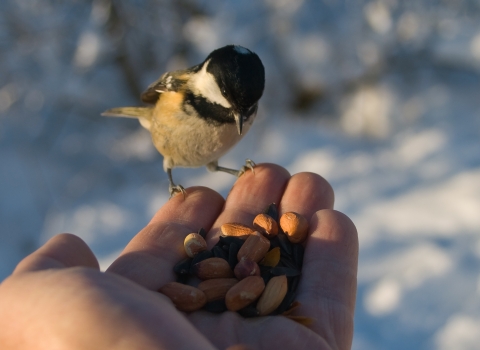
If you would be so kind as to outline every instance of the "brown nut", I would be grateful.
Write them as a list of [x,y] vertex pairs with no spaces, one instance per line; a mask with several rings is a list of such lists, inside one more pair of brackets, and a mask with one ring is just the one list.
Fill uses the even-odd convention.
[[287,292],[288,286],[287,278],[284,274],[280,276],[272,277],[268,282],[262,295],[257,303],[256,307],[259,312],[260,316],[268,315],[277,309],[284,299]]
[[191,234],[187,235],[184,241],[184,247],[187,254],[190,258],[193,258],[198,253],[207,249],[207,244],[205,240],[200,234],[196,233],[189,233]]
[[165,295],[173,302],[177,309],[182,311],[189,312],[195,311],[200,309],[206,304],[207,300],[205,293],[199,289],[191,286],[175,282],[170,282],[165,285],[159,289],[159,292]]
[[242,260],[251,260],[258,263],[265,255],[268,251],[270,247],[270,242],[268,239],[258,232],[255,232],[248,237],[245,242],[240,249],[237,255],[238,261]]
[[215,301],[215,300],[224,299],[226,294],[229,289],[235,285],[239,281],[235,278],[219,278],[213,279],[203,281],[198,285],[198,289],[199,289],[205,293],[208,302]]
[[294,212],[287,212],[282,215],[280,219],[280,226],[283,231],[287,236],[290,242],[295,243],[299,243],[303,242],[306,238],[308,233],[308,222],[306,218],[299,214]]
[[236,265],[234,269],[234,273],[236,278],[239,280],[241,280],[249,276],[260,276],[260,269],[257,263],[251,260],[247,259],[241,259]]
[[271,238],[275,237],[278,233],[278,225],[276,221],[270,216],[266,214],[258,214],[255,218],[253,222],[253,224],[254,228],[265,235],[266,237]]
[[234,236],[241,237],[241,238],[245,237],[245,238],[255,232],[255,230],[254,230],[246,225],[245,225],[238,223],[226,223],[221,226],[221,231],[223,235],[228,236]]
[[262,293],[265,287],[265,285],[262,277],[256,276],[250,276],[245,278],[229,289],[225,297],[225,301],[227,309],[231,311],[237,311],[247,306],[256,300]]
[[231,268],[228,262],[222,258],[212,257],[199,262],[193,266],[193,270],[195,275],[199,278],[203,280],[218,278],[229,278],[234,276]]

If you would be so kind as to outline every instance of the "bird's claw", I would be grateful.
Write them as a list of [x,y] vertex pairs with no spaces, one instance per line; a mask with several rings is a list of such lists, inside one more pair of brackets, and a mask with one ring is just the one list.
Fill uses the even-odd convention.
[[177,193],[182,193],[185,200],[186,195],[186,191],[183,186],[179,185],[170,185],[169,188],[170,198],[171,198]]
[[254,168],[256,165],[254,161],[250,159],[246,159],[244,167],[243,165],[238,172],[238,177],[242,176],[246,171],[251,170],[254,175],[255,173]]

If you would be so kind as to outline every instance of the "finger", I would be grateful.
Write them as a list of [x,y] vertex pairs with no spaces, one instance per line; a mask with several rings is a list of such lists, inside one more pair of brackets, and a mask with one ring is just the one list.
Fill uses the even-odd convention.
[[336,344],[338,348],[350,348],[353,334],[353,321],[356,293],[358,254],[358,240],[356,228],[347,216],[339,212],[326,209],[316,213],[310,222],[310,235],[307,241],[301,279],[298,291],[298,299],[302,305],[298,310],[297,314],[314,318],[315,320],[311,328],[327,340],[328,344]]
[[217,193],[210,189],[202,187],[188,188],[185,198],[182,194],[174,196],[158,211],[148,225],[137,234],[129,243],[116,261],[106,271],[124,276],[151,290],[156,290],[168,282],[174,280],[173,266],[186,256],[183,244],[185,238],[189,233],[196,232],[202,227],[208,231],[223,207],[224,199]]
[[213,347],[174,306],[168,298],[152,292],[128,280],[113,274],[104,274],[97,270],[82,268],[73,269],[52,269],[30,274],[25,273],[8,278],[0,284],[0,349],[143,349],[213,349]]
[[17,266],[13,274],[16,274],[25,272],[43,270],[52,268],[83,267],[89,267],[99,269],[99,265],[97,260],[93,253],[84,241],[75,235],[65,233],[54,236],[41,247],[21,261]]
[[334,202],[334,193],[330,184],[322,177],[313,173],[304,172],[296,174],[289,180],[279,206],[280,213],[283,213],[291,211],[299,213],[309,220],[316,211],[323,209],[332,209]]
[[209,240],[209,246],[213,245],[220,233],[220,226],[225,223],[234,222],[244,223],[251,226],[254,218],[257,214],[261,213],[266,206],[272,203],[279,203],[283,192],[290,176],[287,170],[275,164],[259,164],[254,168],[255,172],[247,172],[238,179],[234,185],[227,198],[224,209],[216,221],[211,231],[208,236]]

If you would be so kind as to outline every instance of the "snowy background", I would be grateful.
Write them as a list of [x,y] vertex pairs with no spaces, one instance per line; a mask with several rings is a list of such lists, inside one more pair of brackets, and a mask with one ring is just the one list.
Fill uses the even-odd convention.
[[[140,92],[166,70],[190,66],[203,60],[211,50],[230,43],[242,44],[259,54],[267,70],[267,85],[256,124],[243,142],[223,159],[224,166],[239,167],[248,156],[258,162],[277,162],[292,172],[315,171],[330,181],[336,193],[336,208],[348,214],[358,227],[361,249],[354,349],[478,349],[480,342],[480,9],[479,0],[407,1],[274,0],[254,1],[151,0],[109,1],[3,0],[0,9],[0,281],[8,275],[20,259],[58,232],[72,232],[84,238],[105,266],[168,198],[168,180],[162,169],[162,157],[154,150],[148,134],[135,121],[99,117],[102,111],[113,106],[138,105]],[[207,185],[225,195],[235,179],[227,174],[212,174],[203,169],[174,170],[175,180],[185,185]]]

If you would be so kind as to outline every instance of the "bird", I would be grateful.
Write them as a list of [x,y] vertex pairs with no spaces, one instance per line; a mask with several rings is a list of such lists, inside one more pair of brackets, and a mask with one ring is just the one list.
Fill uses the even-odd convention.
[[154,146],[163,157],[163,167],[168,176],[170,197],[179,192],[186,194],[184,187],[173,182],[172,169],[178,167],[197,167],[206,166],[209,171],[222,171],[239,177],[249,169],[253,170],[255,163],[248,158],[244,166],[238,170],[218,166],[218,160],[243,138],[250,128],[256,117],[259,102],[265,87],[265,70],[262,62],[258,55],[245,47],[237,45],[227,45],[211,52],[203,62],[186,69],[167,72],[147,87],[140,97],[142,101],[150,106],[140,107],[120,107],[109,109],[102,113],[103,116],[137,118],[142,126],[150,131]]

